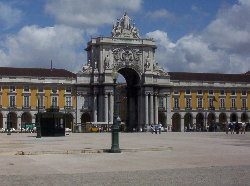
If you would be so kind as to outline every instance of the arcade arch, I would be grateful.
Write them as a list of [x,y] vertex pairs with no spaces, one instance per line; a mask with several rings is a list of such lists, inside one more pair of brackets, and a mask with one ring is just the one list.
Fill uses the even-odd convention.
[[181,115],[178,113],[174,113],[172,117],[172,131],[175,132],[181,132]]
[[202,113],[198,113],[196,116],[196,127],[197,131],[203,131],[204,129],[204,115]]
[[0,115],[0,128],[3,128],[3,116],[1,112]]
[[90,114],[88,113],[83,113],[81,117],[81,124],[86,124],[86,122],[90,122],[91,120]]
[[189,131],[193,129],[193,117],[191,113],[186,113],[184,117],[184,123],[185,131]]
[[237,122],[238,120],[237,114],[235,113],[231,113],[230,118],[230,122]]
[[10,112],[9,114],[8,112],[7,119],[7,126],[8,124],[10,129],[11,128],[17,129],[17,114],[14,112]]
[[241,121],[244,122],[248,122],[248,117],[247,113],[242,113],[241,116]]

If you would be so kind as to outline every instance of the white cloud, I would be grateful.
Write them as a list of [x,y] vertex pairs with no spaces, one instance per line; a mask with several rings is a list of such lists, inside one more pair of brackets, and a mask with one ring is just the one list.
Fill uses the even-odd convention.
[[84,62],[85,57],[83,52],[84,51],[80,52],[75,49],[78,48],[84,43],[83,36],[83,31],[73,28],[61,25],[55,25],[54,27],[50,27],[40,28],[34,25],[24,27],[15,35],[8,36],[5,40],[0,43],[0,66],[30,67],[50,67],[50,60],[52,59],[55,68],[65,68],[69,70],[74,71]]
[[125,10],[130,11],[137,11],[141,8],[142,0],[101,0],[103,1],[97,0],[71,0],[73,1],[65,0],[51,0],[47,1],[46,8],[46,12],[54,16],[58,23],[64,24],[76,27],[85,28],[90,27],[88,26],[95,27],[100,26],[104,24],[111,24],[117,17],[121,12]]
[[154,19],[175,19],[175,15],[174,14],[170,12],[165,9],[161,9],[157,10],[153,12],[148,12],[147,15],[149,18]]
[[9,5],[2,2],[0,2],[0,27],[2,24],[4,28],[7,29],[13,26],[21,21],[23,14],[21,10],[14,8]]
[[170,71],[180,71],[203,72],[214,72],[237,73],[242,73],[248,71],[250,68],[250,24],[248,20],[250,19],[250,11],[249,13],[250,5],[249,0],[240,0],[239,4],[226,9],[220,10],[215,20],[210,23],[204,31],[197,35],[191,34],[185,36],[181,38],[175,43],[171,42],[164,31],[157,30],[153,32],[148,33],[146,37],[153,37],[158,44],[157,56],[159,63]]

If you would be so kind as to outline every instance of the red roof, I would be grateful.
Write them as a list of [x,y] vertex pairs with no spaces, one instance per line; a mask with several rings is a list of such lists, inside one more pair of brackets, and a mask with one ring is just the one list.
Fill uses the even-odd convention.
[[213,81],[234,82],[241,82],[250,83],[250,74],[249,72],[244,74],[228,74],[210,73],[198,73],[180,72],[169,72],[170,78],[171,80],[190,81]]
[[41,77],[70,77],[75,78],[76,76],[77,75],[73,73],[64,69],[52,69],[34,68],[20,68],[4,67],[0,67],[0,76],[24,76]]

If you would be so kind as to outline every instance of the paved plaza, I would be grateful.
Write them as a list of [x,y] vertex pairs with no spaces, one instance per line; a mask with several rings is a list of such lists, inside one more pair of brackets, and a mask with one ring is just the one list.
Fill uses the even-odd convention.
[[236,134],[214,133],[164,133],[160,134],[142,133],[120,133],[120,146],[122,153],[115,154],[107,153],[105,149],[110,149],[111,145],[111,133],[76,133],[67,135],[64,137],[45,137],[38,139],[35,134],[19,134],[15,133],[9,136],[4,133],[0,133],[0,163],[1,167],[0,176],[0,185],[249,185],[250,181],[250,133],[236,135]]

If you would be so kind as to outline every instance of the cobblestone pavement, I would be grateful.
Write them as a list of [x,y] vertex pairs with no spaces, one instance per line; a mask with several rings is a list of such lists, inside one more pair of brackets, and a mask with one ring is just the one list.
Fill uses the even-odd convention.
[[250,181],[250,133],[235,135],[220,133],[163,133],[159,135],[148,133],[120,133],[120,146],[122,153],[114,154],[104,153],[103,149],[109,149],[111,145],[111,133],[77,134],[70,134],[64,137],[49,137],[37,139],[34,134],[12,134],[10,137],[3,133],[0,136],[0,163],[1,167],[0,176],[0,185],[249,185]]

